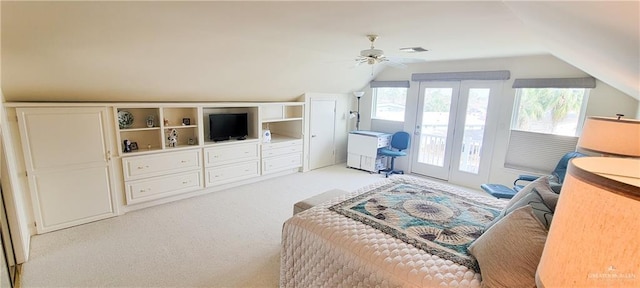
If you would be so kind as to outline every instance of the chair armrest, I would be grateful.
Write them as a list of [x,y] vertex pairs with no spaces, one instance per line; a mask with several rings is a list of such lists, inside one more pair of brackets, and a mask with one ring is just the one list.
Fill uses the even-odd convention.
[[527,175],[519,175],[519,177],[513,182],[514,186],[517,186],[517,182],[520,181],[533,181],[539,178],[541,176]]
[[533,181],[539,178],[541,176],[527,175],[519,175],[518,179],[517,180],[529,181]]

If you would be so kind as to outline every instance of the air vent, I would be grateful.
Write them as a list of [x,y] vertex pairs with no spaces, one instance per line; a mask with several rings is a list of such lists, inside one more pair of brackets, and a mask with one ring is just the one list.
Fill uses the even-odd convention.
[[427,49],[420,47],[408,47],[406,48],[400,48],[399,50],[403,52],[414,53],[424,52],[428,51]]

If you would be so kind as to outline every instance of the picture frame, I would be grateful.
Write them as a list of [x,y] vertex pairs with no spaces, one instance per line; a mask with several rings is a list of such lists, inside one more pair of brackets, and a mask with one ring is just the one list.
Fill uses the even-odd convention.
[[135,151],[138,150],[138,146],[137,142],[131,142],[130,145],[130,149],[131,151]]
[[190,118],[182,118],[182,124],[187,126],[190,125]]

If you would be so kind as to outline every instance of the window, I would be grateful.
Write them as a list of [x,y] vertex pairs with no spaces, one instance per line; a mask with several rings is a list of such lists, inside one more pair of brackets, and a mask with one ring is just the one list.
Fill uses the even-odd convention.
[[[576,85],[579,88],[569,88],[574,85],[574,81],[560,88],[550,87],[517,87],[515,103],[508,149],[505,161],[505,167],[514,168],[532,172],[549,173],[553,168],[562,155],[575,149],[585,115],[589,92],[593,85]],[[556,81],[568,81],[560,79]]]
[[549,134],[569,136],[578,136],[580,124],[584,121],[589,88],[522,88],[517,90],[516,103],[512,125],[512,129],[516,130]]
[[402,87],[379,87],[377,88],[373,88],[373,97],[372,118],[374,119],[394,121],[405,121],[405,115],[406,101],[408,88]]

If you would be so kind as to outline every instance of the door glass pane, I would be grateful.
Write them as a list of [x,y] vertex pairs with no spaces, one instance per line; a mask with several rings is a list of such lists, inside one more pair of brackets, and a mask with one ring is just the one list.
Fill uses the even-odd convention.
[[479,170],[480,160],[480,154],[482,147],[487,111],[488,102],[490,93],[490,89],[486,88],[471,88],[469,92],[468,102],[466,111],[465,122],[459,169],[461,171],[477,174]]
[[452,88],[426,88],[424,95],[424,102],[420,136],[420,146],[418,156],[418,162],[436,166],[443,167],[444,163],[446,143],[449,124],[449,114],[453,90]]

